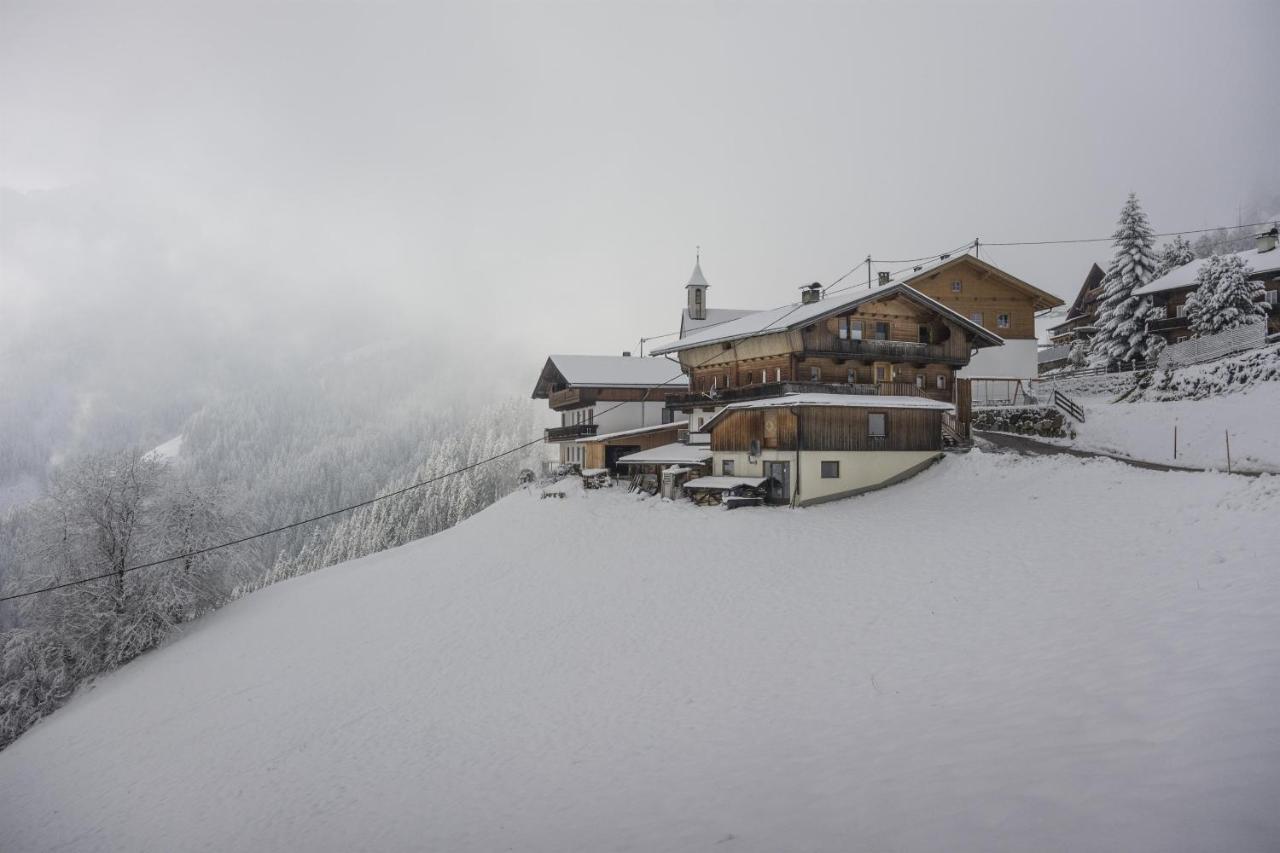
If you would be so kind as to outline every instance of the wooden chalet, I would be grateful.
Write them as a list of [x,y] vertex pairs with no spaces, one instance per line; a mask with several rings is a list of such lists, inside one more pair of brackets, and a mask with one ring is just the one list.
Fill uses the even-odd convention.
[[962,376],[978,378],[1031,378],[1038,374],[1038,339],[1035,327],[1035,315],[1063,305],[1064,301],[1055,295],[1033,285],[986,261],[968,254],[942,256],[936,261],[920,265],[893,277],[882,277],[882,282],[907,284],[1001,338],[1005,346],[976,353],[962,372]]
[[1089,339],[1094,333],[1098,307],[1101,301],[1102,285],[1106,272],[1094,262],[1091,267],[1066,315],[1063,322],[1048,329],[1051,344],[1067,347],[1079,338]]
[[687,392],[687,380],[673,363],[665,359],[623,356],[573,355],[551,355],[545,363],[532,394],[533,399],[546,399],[551,410],[558,416],[559,424],[546,429],[545,441],[559,445],[559,461],[589,468],[607,466],[590,464],[583,441],[603,433],[613,433],[662,424],[672,419],[672,411],[667,404],[669,396]]
[[[953,412],[953,405],[921,396],[868,395],[801,393],[727,404],[702,429],[711,434],[712,473],[727,490],[764,478],[769,502],[801,506],[847,497],[895,483],[920,471],[941,457],[943,446],[942,418]],[[701,488],[715,488],[714,482],[705,479],[689,484]]]
[[[1164,337],[1168,343],[1180,343],[1193,336],[1187,311],[1187,299],[1196,288],[1197,275],[1207,259],[1198,259],[1174,270],[1134,291],[1134,295],[1150,297],[1153,307],[1147,326],[1148,330]],[[1273,228],[1257,235],[1255,249],[1236,253],[1251,269],[1250,279],[1263,282],[1265,290],[1263,300],[1268,313],[1268,334],[1280,333],[1280,251],[1277,247],[1277,239],[1280,229]]]
[[966,437],[969,407],[968,386],[955,380],[957,371],[967,366],[974,351],[1002,345],[1001,337],[906,284],[894,284],[822,300],[818,285],[807,287],[801,303],[745,316],[705,328],[655,350],[655,354],[675,353],[689,376],[689,392],[669,397],[669,406],[689,416],[692,431],[701,428],[718,409],[728,403],[806,391],[922,397],[946,403],[958,403],[953,428],[959,437]]

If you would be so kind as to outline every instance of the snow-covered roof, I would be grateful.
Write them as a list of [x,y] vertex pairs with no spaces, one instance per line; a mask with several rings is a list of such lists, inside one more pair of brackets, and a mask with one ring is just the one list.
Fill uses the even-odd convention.
[[692,446],[681,443],[673,443],[655,448],[638,452],[621,457],[617,461],[621,464],[663,464],[682,465],[703,463],[713,456],[708,445]]
[[724,490],[745,486],[756,488],[767,482],[767,478],[714,476],[694,478],[684,483],[684,487],[699,489]]
[[774,397],[730,403],[704,424],[701,431],[706,433],[722,418],[733,411],[770,408],[789,408],[799,406],[813,406],[888,409],[921,409],[941,411],[954,411],[952,404],[917,396],[841,394],[837,393],[804,392],[781,395]]
[[578,443],[596,443],[608,441],[614,439],[668,430],[675,430],[686,428],[688,424],[687,420],[646,426],[589,437],[578,439]]
[[750,314],[757,313],[757,309],[733,309],[727,308],[717,309],[705,308],[706,317],[702,319],[691,318],[686,307],[682,312],[679,337],[682,338],[695,331],[711,326],[731,321]]
[[760,311],[708,327],[688,335],[675,342],[653,349],[654,356],[704,345],[776,333],[807,325],[863,304],[897,296],[901,296],[936,311],[970,331],[989,345],[1003,345],[1002,338],[908,285],[899,283],[860,292],[846,293],[834,298],[822,299],[812,303],[795,303],[764,311]]
[[[1192,261],[1167,273],[1163,276],[1134,291],[1134,295],[1146,295],[1193,286],[1200,270],[1208,259],[1201,258]],[[1243,260],[1251,269],[1253,274],[1266,274],[1280,272],[1280,248],[1259,253],[1256,249],[1232,253]]]
[[687,387],[688,381],[678,365],[666,359],[642,357],[590,355],[551,355],[545,365],[533,394],[534,399],[549,397],[551,383],[557,375],[570,387],[634,387],[639,388],[662,387]]

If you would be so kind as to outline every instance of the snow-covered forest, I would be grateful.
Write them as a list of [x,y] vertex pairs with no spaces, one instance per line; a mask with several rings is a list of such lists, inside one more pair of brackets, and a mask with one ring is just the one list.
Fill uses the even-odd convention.
[[[88,203],[82,191],[23,193],[3,189],[5,277],[30,283],[25,300],[8,300],[0,320],[6,351],[0,359],[0,590],[6,594],[106,573],[313,516],[433,477],[535,437],[534,409],[520,376],[483,364],[464,373],[455,366],[456,339],[438,325],[395,309],[378,287],[333,289],[317,284],[309,300],[288,299],[266,287],[284,274],[272,267],[247,268],[192,246],[178,229],[158,225],[159,211],[118,203]],[[114,578],[0,605],[0,744],[66,698],[81,681],[157,644],[172,627],[263,584],[446,529],[506,493],[530,458],[518,454],[386,502],[188,561],[129,573],[118,588]]]

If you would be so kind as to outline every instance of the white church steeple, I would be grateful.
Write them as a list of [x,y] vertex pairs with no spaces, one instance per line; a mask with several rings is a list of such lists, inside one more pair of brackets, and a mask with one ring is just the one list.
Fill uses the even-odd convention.
[[688,314],[690,319],[697,320],[706,320],[707,299],[706,292],[709,286],[700,267],[700,248],[696,256],[695,265],[689,281],[686,287],[688,295]]

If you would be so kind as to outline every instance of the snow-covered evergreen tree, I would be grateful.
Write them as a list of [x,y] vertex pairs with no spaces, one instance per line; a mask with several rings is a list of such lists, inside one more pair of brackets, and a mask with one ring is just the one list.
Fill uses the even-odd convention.
[[1071,365],[1076,368],[1084,368],[1088,362],[1089,340],[1082,338],[1077,338],[1071,345],[1068,356],[1068,360]]
[[1131,193],[1122,210],[1114,236],[1114,256],[1103,283],[1103,297],[1098,311],[1097,330],[1091,345],[1091,362],[1099,366],[1108,366],[1123,362],[1141,359],[1148,346],[1147,318],[1150,311],[1149,299],[1133,295],[1134,291],[1152,280],[1157,264],[1153,246],[1154,242],[1153,232],[1135,194]]
[[1266,317],[1266,310],[1261,301],[1265,288],[1263,282],[1249,279],[1251,268],[1241,257],[1233,254],[1213,256],[1207,259],[1198,272],[1195,289],[1186,301],[1191,330],[1202,335],[1216,334]]
[[1166,274],[1172,270],[1185,265],[1195,259],[1196,255],[1191,243],[1181,235],[1177,235],[1169,242],[1161,246],[1157,255],[1157,266],[1153,276],[1153,280]]

